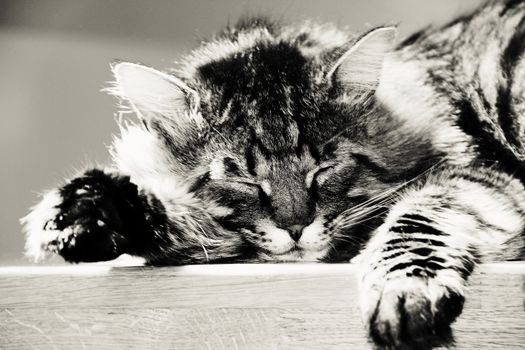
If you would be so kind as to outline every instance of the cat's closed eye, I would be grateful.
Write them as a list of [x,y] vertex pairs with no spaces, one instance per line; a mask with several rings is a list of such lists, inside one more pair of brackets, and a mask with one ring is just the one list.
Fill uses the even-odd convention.
[[268,206],[269,198],[268,194],[263,189],[261,185],[248,179],[236,178],[227,178],[223,179],[213,179],[207,182],[201,187],[196,189],[197,193],[207,196],[229,206],[235,206],[239,205],[244,206],[248,206],[254,209],[260,207],[264,207]]
[[331,163],[325,163],[327,164],[322,164],[313,170],[308,173],[305,180],[306,186],[311,189],[322,184],[334,171],[335,164]]

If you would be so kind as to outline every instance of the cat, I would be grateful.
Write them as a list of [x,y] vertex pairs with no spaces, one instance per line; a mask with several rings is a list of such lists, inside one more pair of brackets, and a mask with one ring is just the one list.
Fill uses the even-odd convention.
[[26,233],[26,254],[38,260],[51,251],[71,262],[110,260],[124,253],[144,257],[151,266],[205,263],[319,261],[324,262],[355,262],[359,267],[360,306],[370,338],[379,346],[399,348],[424,345],[433,337],[445,335],[462,310],[467,279],[478,262],[524,258],[525,199],[524,96],[525,5],[523,1],[490,1],[480,8],[441,27],[424,29],[394,46],[395,27],[376,27],[358,37],[331,25],[309,22],[295,26],[283,25],[261,17],[245,19],[206,42],[182,59],[177,69],[165,73],[141,64],[122,62],[112,65],[116,84],[109,90],[138,116],[138,121],[125,120],[110,149],[114,163],[105,169],[92,168],[46,194],[23,221]]

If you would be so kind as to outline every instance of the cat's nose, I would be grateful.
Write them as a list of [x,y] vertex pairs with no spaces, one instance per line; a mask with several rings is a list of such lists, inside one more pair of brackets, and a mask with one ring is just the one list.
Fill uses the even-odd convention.
[[291,238],[296,242],[298,242],[302,234],[303,228],[304,230],[305,225],[291,225],[286,228]]

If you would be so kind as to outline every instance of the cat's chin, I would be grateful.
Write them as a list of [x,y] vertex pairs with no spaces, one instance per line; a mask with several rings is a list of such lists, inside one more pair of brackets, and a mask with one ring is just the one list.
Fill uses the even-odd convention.
[[318,250],[312,251],[314,250],[305,250],[294,248],[284,253],[278,254],[273,254],[267,257],[274,262],[317,262],[325,257],[327,253],[327,249]]

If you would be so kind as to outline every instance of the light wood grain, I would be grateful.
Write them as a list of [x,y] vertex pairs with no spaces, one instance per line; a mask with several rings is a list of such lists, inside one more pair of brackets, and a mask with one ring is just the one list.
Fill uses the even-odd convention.
[[[359,314],[354,266],[348,265],[299,265],[226,265],[159,268],[133,267],[111,267],[100,265],[43,267],[0,267],[0,349],[238,349],[369,349]],[[525,349],[525,264],[483,265],[471,279],[468,300],[463,314],[453,327],[458,349]]]

